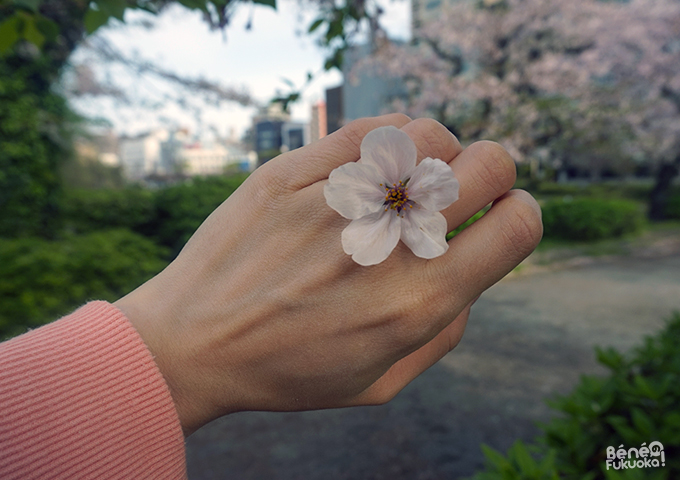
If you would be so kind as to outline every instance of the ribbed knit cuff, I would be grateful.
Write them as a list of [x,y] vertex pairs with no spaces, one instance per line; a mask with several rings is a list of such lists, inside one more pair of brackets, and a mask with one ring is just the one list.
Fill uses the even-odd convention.
[[70,315],[50,324],[0,344],[0,479],[186,479],[184,440],[177,414],[168,388],[149,351],[136,331],[121,311],[107,302],[91,302]]

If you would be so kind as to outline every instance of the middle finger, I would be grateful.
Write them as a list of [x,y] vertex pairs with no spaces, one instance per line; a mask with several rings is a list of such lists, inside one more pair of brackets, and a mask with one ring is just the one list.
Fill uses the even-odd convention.
[[459,199],[441,213],[446,217],[449,232],[456,228],[484,207],[510,190],[516,181],[516,170],[514,162],[505,149],[495,142],[483,141],[475,143],[463,150],[458,141],[443,125],[431,119],[417,119],[400,128],[409,135],[416,145],[418,153],[418,162],[426,157],[438,158],[449,164],[460,184]]

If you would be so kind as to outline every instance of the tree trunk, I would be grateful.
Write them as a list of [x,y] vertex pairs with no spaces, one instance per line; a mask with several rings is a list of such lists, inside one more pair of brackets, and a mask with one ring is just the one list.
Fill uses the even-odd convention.
[[666,206],[669,198],[670,190],[673,180],[677,177],[680,172],[680,155],[671,163],[665,163],[660,166],[657,172],[654,187],[650,195],[650,199],[648,219],[657,221],[666,219],[665,212]]

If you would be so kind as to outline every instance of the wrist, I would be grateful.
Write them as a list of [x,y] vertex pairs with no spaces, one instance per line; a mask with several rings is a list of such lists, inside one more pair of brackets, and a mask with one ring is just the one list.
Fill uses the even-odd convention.
[[188,342],[184,341],[178,327],[180,323],[173,316],[174,309],[172,302],[173,295],[164,294],[162,273],[114,303],[114,305],[123,312],[138,333],[150,352],[167,385],[177,412],[184,435],[188,436],[210,420],[210,416],[202,405],[197,391],[192,391],[191,383],[185,380],[191,378],[190,365],[182,349]]

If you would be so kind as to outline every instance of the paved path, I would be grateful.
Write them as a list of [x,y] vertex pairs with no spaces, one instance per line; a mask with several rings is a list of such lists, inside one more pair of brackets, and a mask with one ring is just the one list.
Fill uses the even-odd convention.
[[326,480],[418,480],[466,478],[484,463],[478,444],[483,442],[503,451],[517,438],[530,439],[539,433],[534,422],[549,418],[550,412],[543,401],[551,395],[568,392],[582,373],[601,373],[593,355],[593,345],[612,345],[626,350],[637,343],[643,335],[657,331],[673,309],[680,310],[680,255],[648,259],[631,257],[596,261],[590,265],[506,279],[487,292],[474,306],[466,333],[459,347],[411,384],[390,404],[380,407],[284,414],[249,412],[223,418],[198,432],[188,440],[189,480],[227,479]]

